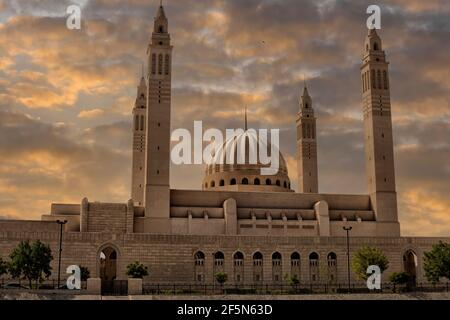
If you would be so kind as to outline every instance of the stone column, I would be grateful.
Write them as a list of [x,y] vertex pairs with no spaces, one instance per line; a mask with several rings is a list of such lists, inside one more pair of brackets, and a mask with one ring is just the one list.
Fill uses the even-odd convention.
[[101,295],[101,279],[99,278],[89,278],[87,281],[87,294],[94,295]]
[[328,205],[326,201],[318,201],[314,206],[315,213],[317,221],[318,221],[319,229],[319,236],[330,236],[330,232],[329,213],[329,209]]
[[130,199],[127,204],[126,223],[126,233],[133,233],[134,231],[134,203],[132,199]]
[[143,280],[141,279],[128,278],[128,295],[142,295],[143,289]]
[[236,235],[237,233],[237,204],[235,199],[231,198],[224,201],[223,206],[224,210],[225,226],[226,234],[229,235]]
[[88,232],[88,217],[89,203],[87,198],[84,198],[81,203],[80,218],[80,232]]

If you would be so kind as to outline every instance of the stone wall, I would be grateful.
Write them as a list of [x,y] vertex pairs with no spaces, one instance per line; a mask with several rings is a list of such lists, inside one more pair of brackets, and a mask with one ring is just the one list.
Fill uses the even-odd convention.
[[[337,282],[347,283],[346,237],[312,237],[308,238],[298,237],[234,236],[205,236],[93,233],[64,233],[63,242],[62,271],[70,264],[88,266],[92,277],[99,277],[99,255],[104,248],[111,247],[117,251],[117,279],[126,279],[125,272],[127,264],[137,260],[149,266],[150,276],[144,280],[156,283],[194,283],[196,279],[196,270],[194,264],[194,254],[201,250],[205,256],[203,271],[205,283],[212,283],[215,271],[214,266],[214,253],[221,251],[225,256],[223,269],[229,276],[229,282],[233,284],[234,266],[233,254],[240,250],[244,256],[242,282],[253,283],[253,255],[257,250],[263,254],[263,283],[272,283],[272,254],[277,251],[282,254],[282,275],[291,273],[290,257],[293,252],[300,253],[300,281],[307,284],[310,280],[309,254],[316,252],[319,256],[319,282],[326,281],[327,273],[327,255],[333,251],[337,257]],[[413,250],[418,258],[417,277],[419,282],[425,282],[422,270],[422,263],[424,252],[431,249],[431,246],[441,240],[450,242],[450,238],[443,239],[435,238],[358,238],[352,237],[350,241],[351,252],[355,252],[360,246],[369,245],[383,249],[390,262],[390,267],[383,276],[383,281],[387,281],[389,273],[402,270],[404,251]],[[38,239],[50,245],[54,255],[53,268],[55,278],[57,267],[57,253],[59,236],[59,232],[25,232],[5,230],[4,224],[0,226],[0,256],[6,258],[15,246],[22,240],[27,239],[34,240]],[[356,281],[352,273],[352,281]]]

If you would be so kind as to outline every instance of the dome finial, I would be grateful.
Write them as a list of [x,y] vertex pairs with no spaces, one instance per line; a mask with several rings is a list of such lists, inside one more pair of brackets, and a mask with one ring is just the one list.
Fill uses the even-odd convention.
[[249,130],[248,129],[247,113],[247,108],[245,105],[244,117],[244,121],[245,131]]

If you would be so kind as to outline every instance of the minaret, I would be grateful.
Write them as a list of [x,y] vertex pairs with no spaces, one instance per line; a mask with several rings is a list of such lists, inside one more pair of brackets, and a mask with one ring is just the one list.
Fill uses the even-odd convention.
[[[365,144],[366,172],[368,183],[368,190],[371,198],[372,206],[378,222],[396,222],[398,226],[396,191],[395,179],[394,158],[392,125],[390,96],[388,63],[386,59],[385,53],[382,49],[382,42],[375,29],[371,29],[366,37],[361,74],[363,97]],[[394,231],[399,234],[399,226]]]
[[143,74],[141,78],[139,86],[137,88],[137,95],[132,114],[133,114],[133,141],[132,164],[132,183],[131,198],[136,206],[143,206],[145,179],[145,157],[146,135],[146,129],[147,85]]
[[312,100],[305,84],[300,103],[300,109],[297,118],[297,159],[298,181],[298,188],[300,193],[318,193],[318,177],[317,154],[316,120],[312,104]]
[[145,216],[154,220],[145,225],[151,228],[145,231],[156,233],[170,232],[169,224],[170,212],[170,190],[169,179],[170,157],[171,81],[172,48],[168,28],[168,20],[161,4],[154,19],[154,27],[150,43],[147,50],[148,58],[148,79],[147,112],[146,166],[144,203],[145,207]]

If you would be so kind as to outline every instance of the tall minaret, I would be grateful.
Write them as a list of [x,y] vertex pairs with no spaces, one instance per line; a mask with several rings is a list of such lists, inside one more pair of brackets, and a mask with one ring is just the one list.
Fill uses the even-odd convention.
[[132,164],[132,183],[131,198],[136,206],[142,206],[144,197],[145,175],[145,157],[146,135],[146,123],[147,89],[146,81],[145,82],[144,73],[137,88],[137,95],[132,114],[133,114],[133,141]]
[[170,212],[170,191],[169,178],[170,156],[171,82],[172,47],[168,30],[168,21],[161,3],[158,9],[157,15],[154,19],[154,28],[149,46],[147,51],[148,59],[147,127],[146,166],[145,193],[144,198],[145,212],[145,216],[154,220],[149,222],[150,228],[149,232],[168,232]]
[[298,182],[299,193],[318,193],[318,176],[317,153],[316,119],[312,105],[312,101],[305,83],[303,94],[301,97],[300,108],[297,118],[297,160]]
[[392,124],[391,113],[388,63],[386,59],[385,53],[382,49],[382,42],[375,29],[370,29],[366,39],[363,58],[363,63],[361,68],[363,97],[365,144],[366,172],[368,183],[368,188],[373,208],[375,212],[377,221],[382,222],[398,222],[395,177]]

